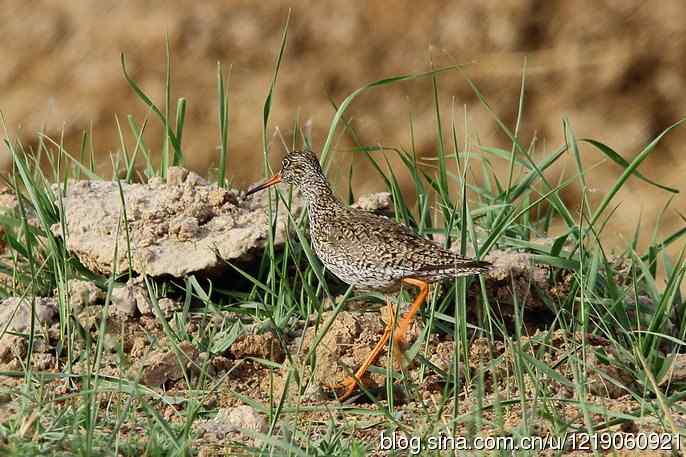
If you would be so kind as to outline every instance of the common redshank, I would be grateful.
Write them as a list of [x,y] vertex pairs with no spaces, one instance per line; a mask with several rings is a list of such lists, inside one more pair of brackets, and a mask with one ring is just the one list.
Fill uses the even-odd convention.
[[490,263],[460,256],[419,235],[406,226],[390,219],[344,205],[334,194],[315,154],[309,151],[293,151],[283,159],[281,170],[271,178],[248,191],[247,196],[283,181],[296,186],[305,199],[308,210],[310,235],[314,249],[326,268],[344,282],[359,289],[374,290],[389,294],[398,291],[403,284],[416,287],[419,291],[410,307],[400,320],[395,331],[394,306],[388,301],[389,319],[383,335],[353,376],[346,378],[339,387],[342,394],[339,399],[343,400],[351,396],[370,365],[376,362],[392,333],[394,352],[400,356],[405,340],[405,335],[409,325],[427,297],[430,283],[452,278],[482,273],[489,269]]

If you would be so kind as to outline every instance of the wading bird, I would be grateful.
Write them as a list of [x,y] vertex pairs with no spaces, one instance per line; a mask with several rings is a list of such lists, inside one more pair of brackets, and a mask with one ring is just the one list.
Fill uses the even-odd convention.
[[283,159],[281,170],[271,178],[248,191],[247,196],[283,181],[296,186],[306,200],[308,210],[310,234],[314,250],[326,268],[344,282],[357,288],[392,293],[398,291],[403,284],[416,287],[419,291],[409,309],[399,321],[397,328],[393,333],[394,319],[393,305],[388,303],[390,319],[382,337],[353,376],[343,381],[341,400],[348,398],[354,391],[366,371],[378,358],[390,336],[394,335],[394,348],[398,351],[402,350],[407,328],[427,297],[429,283],[451,278],[482,273],[489,269],[490,263],[460,256],[420,236],[408,227],[390,219],[344,205],[334,194],[316,156],[311,151],[293,151]]

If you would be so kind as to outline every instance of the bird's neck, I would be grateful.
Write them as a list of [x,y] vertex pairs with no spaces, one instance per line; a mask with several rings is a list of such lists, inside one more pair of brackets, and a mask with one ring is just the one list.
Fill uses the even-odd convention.
[[300,187],[300,190],[307,203],[310,214],[328,210],[333,210],[343,206],[342,204],[332,191],[325,177],[322,175],[310,180],[306,185]]

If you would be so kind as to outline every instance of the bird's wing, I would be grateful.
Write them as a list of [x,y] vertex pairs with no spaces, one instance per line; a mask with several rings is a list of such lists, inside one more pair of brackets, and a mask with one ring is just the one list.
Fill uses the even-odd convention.
[[356,258],[363,258],[369,262],[390,267],[400,274],[411,275],[428,275],[433,272],[454,270],[455,266],[475,262],[446,249],[419,235],[406,226],[388,218],[357,209],[350,209],[349,217],[341,217],[332,221],[326,240],[330,247],[342,251]]

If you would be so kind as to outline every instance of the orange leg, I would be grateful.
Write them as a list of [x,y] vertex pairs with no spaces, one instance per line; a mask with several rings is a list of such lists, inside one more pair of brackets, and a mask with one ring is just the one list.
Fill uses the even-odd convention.
[[401,281],[405,283],[419,288],[419,292],[415,298],[410,308],[399,322],[398,327],[393,337],[394,342],[393,347],[396,360],[400,362],[403,360],[403,353],[406,333],[410,323],[424,303],[428,295],[428,283],[422,280],[411,278],[405,278]]
[[357,370],[354,375],[347,378],[342,383],[341,388],[344,389],[343,394],[339,398],[340,400],[344,400],[351,396],[355,390],[362,377],[369,367],[377,360],[392,332],[393,327],[395,324],[395,314],[394,305],[388,301],[387,306],[389,315],[389,319],[383,334],[381,338],[362,364]]
[[[344,400],[351,396],[355,390],[359,381],[367,370],[378,358],[393,330],[395,323],[395,318],[393,305],[389,302],[387,306],[389,311],[389,321],[381,338],[362,364],[355,373],[353,377],[346,378],[342,383],[343,393],[338,399]],[[394,351],[398,360],[402,360],[402,352],[405,340],[405,334],[410,323],[422,305],[425,301],[428,294],[428,284],[424,281],[412,278],[404,278],[402,282],[419,288],[419,292],[407,313],[402,318],[394,335]]]

